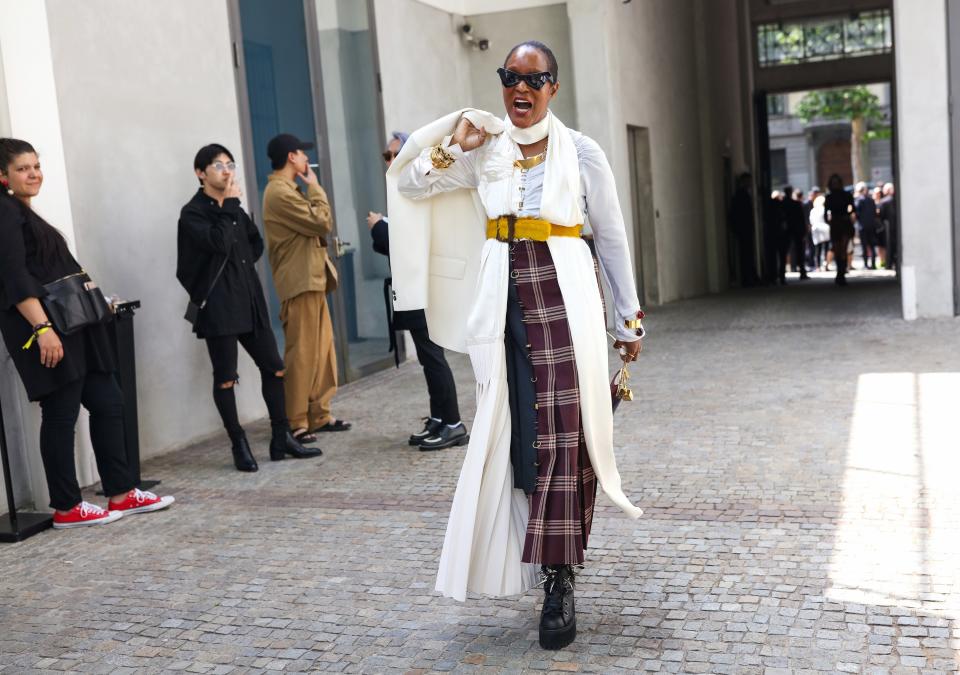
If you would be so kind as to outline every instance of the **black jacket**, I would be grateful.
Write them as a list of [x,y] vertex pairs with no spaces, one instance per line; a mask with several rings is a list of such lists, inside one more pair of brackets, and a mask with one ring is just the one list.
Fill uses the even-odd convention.
[[106,324],[91,326],[68,336],[60,335],[65,355],[55,368],[46,368],[40,363],[39,348],[35,342],[28,351],[21,348],[32,336],[32,328],[15,305],[33,296],[41,300],[47,294],[43,285],[80,271],[81,267],[71,254],[65,242],[59,238],[50,258],[41,261],[31,222],[42,220],[34,211],[2,194],[0,198],[0,332],[30,400],[36,401],[93,371],[112,372],[117,368]]
[[803,204],[791,198],[784,198],[781,206],[787,234],[795,237],[802,236],[806,231],[806,220],[804,216]]
[[[424,311],[420,310],[398,311],[393,312],[392,330],[419,330],[428,328]],[[375,252],[389,257],[389,234],[388,223],[381,219],[371,229],[371,235],[373,239],[373,248]]]
[[[195,331],[200,338],[248,333],[261,328],[269,328],[269,316],[255,263],[263,254],[264,244],[259,231],[236,198],[225,199],[222,206],[201,190],[182,208],[178,225],[178,255],[176,276],[194,303],[200,304],[209,293],[205,307],[201,311]],[[228,260],[220,277],[212,284],[225,255]]]

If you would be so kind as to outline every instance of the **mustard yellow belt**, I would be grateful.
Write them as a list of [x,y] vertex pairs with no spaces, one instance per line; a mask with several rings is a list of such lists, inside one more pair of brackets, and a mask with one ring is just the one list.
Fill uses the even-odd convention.
[[583,225],[569,226],[560,226],[543,219],[523,217],[518,218],[511,215],[487,220],[487,238],[501,241],[510,242],[519,239],[527,239],[537,241],[545,241],[551,236],[580,237]]

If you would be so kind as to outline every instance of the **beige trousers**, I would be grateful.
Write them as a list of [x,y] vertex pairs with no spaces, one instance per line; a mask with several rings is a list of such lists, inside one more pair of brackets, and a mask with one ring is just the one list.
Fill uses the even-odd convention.
[[332,321],[324,292],[308,291],[282,302],[280,315],[285,335],[285,371],[284,384],[287,416],[292,430],[303,428],[313,430],[331,421],[330,403],[337,390],[337,368]]

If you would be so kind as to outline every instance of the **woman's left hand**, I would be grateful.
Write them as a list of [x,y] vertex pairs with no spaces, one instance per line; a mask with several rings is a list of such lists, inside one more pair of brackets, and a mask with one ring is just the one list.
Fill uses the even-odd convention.
[[641,339],[636,339],[638,340],[628,342],[617,340],[613,343],[613,347],[620,350],[621,359],[626,363],[636,361],[642,348]]

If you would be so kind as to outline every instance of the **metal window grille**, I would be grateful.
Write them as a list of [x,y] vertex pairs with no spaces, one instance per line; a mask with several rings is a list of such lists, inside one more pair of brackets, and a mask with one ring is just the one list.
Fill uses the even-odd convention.
[[761,68],[866,56],[892,52],[893,47],[891,10],[881,9],[850,15],[838,15],[805,20],[801,22],[759,24],[756,28],[758,61]]

